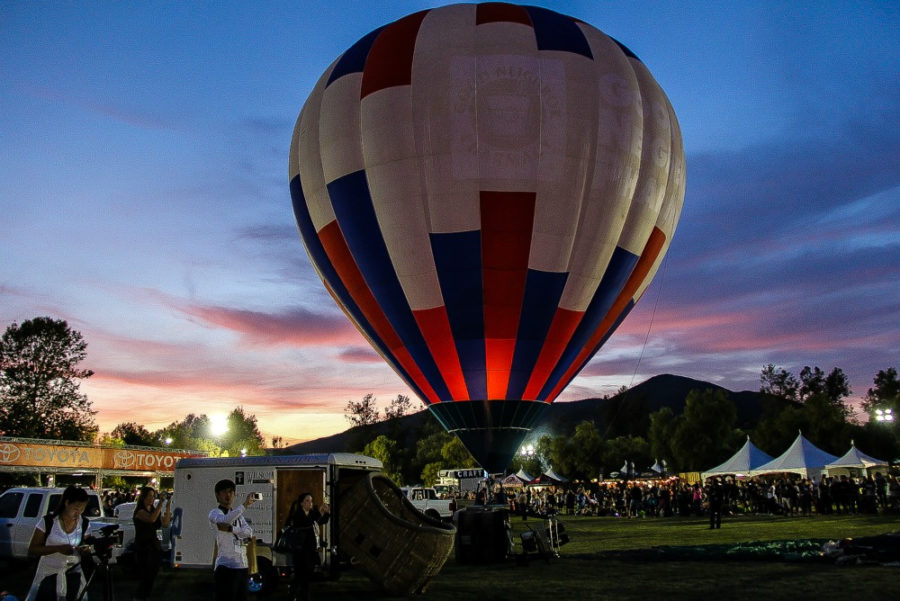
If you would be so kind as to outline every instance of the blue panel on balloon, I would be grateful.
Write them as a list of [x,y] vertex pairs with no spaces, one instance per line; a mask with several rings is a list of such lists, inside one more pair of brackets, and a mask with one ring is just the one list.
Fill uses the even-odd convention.
[[568,277],[567,273],[546,272],[528,269],[524,298],[507,394],[507,398],[521,398],[525,390],[533,368],[537,361],[547,334],[557,311],[559,302]]
[[606,271],[583,317],[556,366],[539,394],[539,399],[545,399],[556,386],[568,368],[576,359],[579,353],[583,349],[602,321],[623,289],[639,258],[638,256],[621,248],[617,247],[613,253]]
[[531,18],[535,32],[538,50],[555,50],[572,52],[593,59],[590,47],[583,33],[572,18],[543,8],[528,6],[526,8]]
[[452,398],[428,349],[397,278],[379,227],[372,203],[364,171],[357,171],[339,178],[327,185],[338,224],[351,253],[372,293],[388,320],[440,399]]
[[[299,174],[291,180],[290,187],[295,217],[302,238],[315,264],[320,271],[321,275],[356,323],[361,328],[372,343],[385,357],[394,358],[392,353],[365,317],[338,275],[323,246],[313,224],[302,188]],[[406,371],[396,360],[391,360],[393,364],[410,387],[422,398],[427,398]]]
[[483,297],[481,259],[481,233],[477,231],[462,232],[430,235],[433,256],[446,311],[468,390],[472,398],[484,399],[487,395],[485,368]]
[[329,77],[326,87],[339,78],[350,73],[361,72],[364,70],[365,62],[370,50],[375,40],[384,27],[380,27],[363,37],[352,46],[343,54],[335,65]]

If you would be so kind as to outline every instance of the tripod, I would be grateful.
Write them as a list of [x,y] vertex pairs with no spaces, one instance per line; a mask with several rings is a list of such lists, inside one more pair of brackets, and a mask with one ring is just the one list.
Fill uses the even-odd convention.
[[[90,586],[98,572],[103,572],[103,601],[114,601],[114,594],[109,565],[109,555],[98,555],[99,565],[95,565],[94,569],[87,576],[86,581],[76,598],[76,601],[83,601],[84,598]],[[91,556],[86,556],[89,561],[92,561]],[[75,569],[79,564],[68,570]]]

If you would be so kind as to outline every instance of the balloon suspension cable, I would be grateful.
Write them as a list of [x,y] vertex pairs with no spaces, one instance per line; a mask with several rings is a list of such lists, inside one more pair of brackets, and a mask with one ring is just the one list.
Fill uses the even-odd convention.
[[634,382],[646,348],[655,318],[655,316],[659,303],[668,265],[668,255],[666,255],[663,260],[660,277],[655,280],[659,283],[656,297],[646,335],[629,385],[629,388],[633,387]]

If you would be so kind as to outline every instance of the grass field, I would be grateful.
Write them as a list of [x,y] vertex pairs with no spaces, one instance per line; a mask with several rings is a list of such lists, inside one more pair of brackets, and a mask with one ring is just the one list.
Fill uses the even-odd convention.
[[[457,564],[452,557],[431,584],[422,601],[525,601],[550,599],[581,600],[604,599],[717,600],[764,600],[871,601],[896,598],[900,568],[868,565],[839,567],[823,559],[785,561],[781,559],[727,559],[720,553],[661,553],[659,549],[704,545],[733,545],[755,541],[776,541],[806,539],[838,539],[882,534],[900,529],[900,516],[824,516],[808,518],[757,517],[751,516],[725,519],[721,530],[709,530],[705,519],[636,519],[561,517],[572,542],[562,547],[560,557],[549,561],[532,556],[527,565],[518,565],[515,561],[479,566]],[[154,598],[160,601],[210,601],[212,572],[163,569],[159,575]],[[337,581],[317,583],[313,591],[313,599],[341,601],[385,599],[365,577],[350,570]],[[0,589],[5,588],[23,599],[33,573],[33,564],[3,566]],[[114,567],[115,599],[129,601],[134,583]],[[269,599],[275,601],[288,598],[286,582]],[[523,527],[519,519],[512,520],[515,541]],[[100,589],[91,591],[91,601],[104,601]]]

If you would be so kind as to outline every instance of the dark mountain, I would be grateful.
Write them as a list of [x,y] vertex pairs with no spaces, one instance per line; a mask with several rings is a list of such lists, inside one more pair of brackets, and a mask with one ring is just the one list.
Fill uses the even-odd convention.
[[757,392],[745,391],[736,393],[714,384],[680,376],[664,374],[652,378],[624,392],[608,398],[595,398],[565,403],[556,403],[551,407],[548,417],[542,427],[550,433],[557,434],[571,432],[578,423],[585,420],[593,421],[606,437],[633,435],[645,436],[649,427],[649,414],[668,406],[676,415],[683,412],[688,394],[693,390],[703,391],[708,389],[723,391],[728,399],[735,403],[737,415],[737,427],[746,430],[752,428],[762,416],[762,396]]
[[[654,377],[624,392],[608,398],[596,398],[552,404],[543,423],[537,426],[536,431],[555,435],[571,433],[577,424],[585,420],[593,421],[605,436],[637,435],[645,437],[649,426],[649,414],[669,406],[676,415],[683,411],[686,397],[693,390],[721,390],[735,404],[737,411],[737,427],[745,430],[752,429],[762,416],[762,397],[757,391],[732,392],[717,385],[680,376],[666,374]],[[367,426],[355,427],[338,434],[290,446],[285,451],[291,453],[342,452],[359,452],[368,441],[383,433],[407,447],[414,447],[415,439],[442,429],[439,423],[426,409],[417,413]]]

